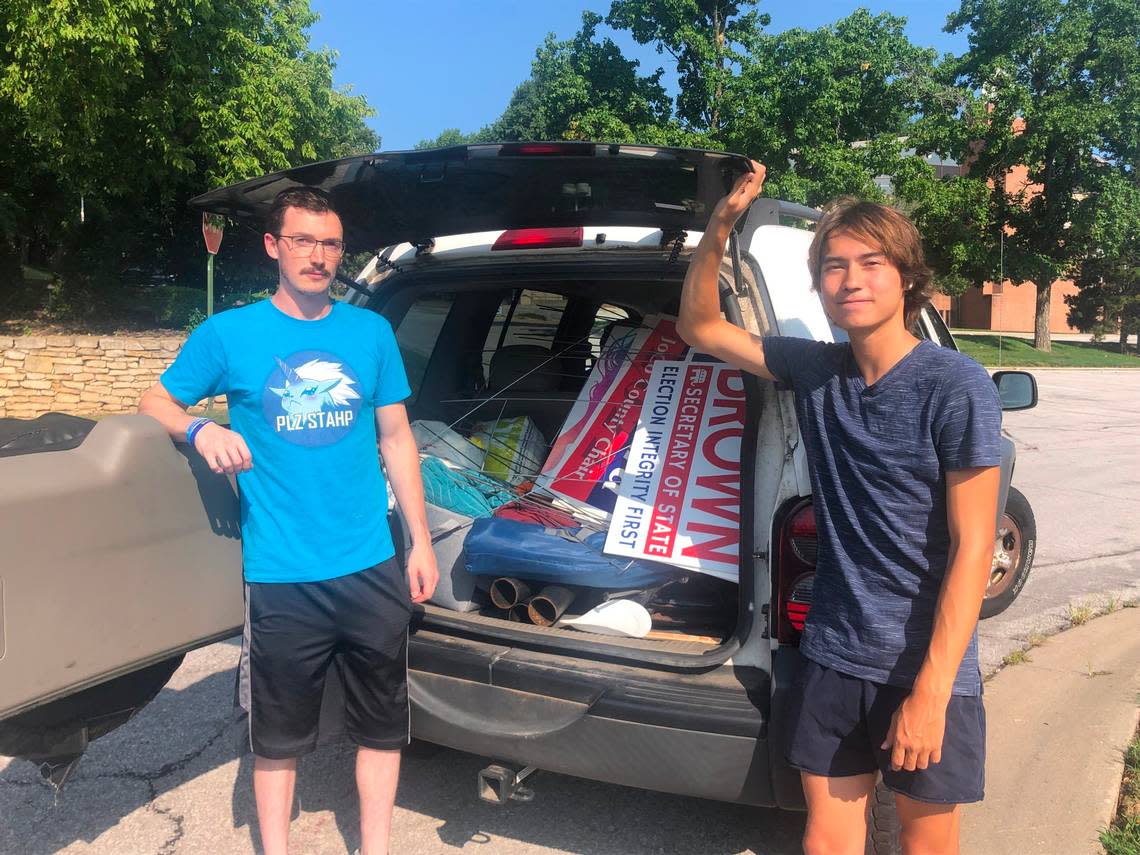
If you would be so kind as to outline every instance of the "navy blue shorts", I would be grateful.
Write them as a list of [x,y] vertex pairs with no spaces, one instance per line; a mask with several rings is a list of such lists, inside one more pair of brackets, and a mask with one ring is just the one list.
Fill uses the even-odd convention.
[[884,685],[848,675],[805,659],[789,694],[785,759],[793,768],[830,778],[881,772],[884,782],[891,790],[918,801],[942,804],[957,804],[981,801],[984,797],[985,737],[985,714],[981,696],[952,696],[948,705],[941,761],[921,771],[891,770],[890,751],[881,749],[895,711],[911,691],[906,688]]
[[[275,759],[295,758],[313,750],[332,724],[358,745],[384,750],[400,748],[409,742],[409,707],[407,689],[407,637],[412,608],[409,589],[400,566],[393,557],[363,571],[322,581],[290,583],[247,583],[246,588],[246,621],[238,683],[239,703],[248,712],[251,749],[259,756]],[[325,720],[327,694],[341,707]]]

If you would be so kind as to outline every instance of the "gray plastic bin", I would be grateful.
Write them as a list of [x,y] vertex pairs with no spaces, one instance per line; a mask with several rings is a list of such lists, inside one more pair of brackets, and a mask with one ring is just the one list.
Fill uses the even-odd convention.
[[[476,577],[466,571],[463,558],[463,547],[474,518],[453,512],[426,502],[427,519],[440,574],[439,582],[430,602],[443,607],[462,612],[478,609],[485,603],[485,594],[476,587]],[[411,537],[402,513],[396,512],[403,530],[403,542],[406,549],[410,549]]]

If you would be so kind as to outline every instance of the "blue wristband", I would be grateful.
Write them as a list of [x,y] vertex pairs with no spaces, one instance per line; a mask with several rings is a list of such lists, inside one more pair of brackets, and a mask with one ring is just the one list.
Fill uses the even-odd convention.
[[212,423],[211,419],[200,417],[191,422],[186,431],[186,436],[188,444],[193,445],[196,436],[205,425]]

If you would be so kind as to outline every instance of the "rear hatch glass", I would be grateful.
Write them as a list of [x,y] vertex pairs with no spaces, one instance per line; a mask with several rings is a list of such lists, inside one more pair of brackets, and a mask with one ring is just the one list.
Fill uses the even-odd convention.
[[713,206],[739,176],[752,168],[745,157],[720,152],[627,145],[572,142],[468,145],[420,151],[369,154],[303,166],[216,189],[191,200],[192,207],[260,226],[278,192],[299,185],[316,186],[328,191],[343,216],[346,240],[353,250],[372,250],[402,242],[421,243],[438,236],[506,229],[570,226],[638,226],[674,230],[703,230]]

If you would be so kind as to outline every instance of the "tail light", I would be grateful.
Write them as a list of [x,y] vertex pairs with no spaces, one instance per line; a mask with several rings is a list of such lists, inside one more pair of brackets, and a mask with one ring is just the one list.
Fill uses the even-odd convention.
[[509,230],[503,232],[491,247],[492,251],[550,248],[569,248],[583,246],[583,227],[560,227],[558,228],[532,228]]
[[788,621],[796,632],[802,632],[812,600],[812,589],[814,582],[814,574],[802,574],[793,583],[790,595],[786,601],[785,606]]
[[592,156],[595,152],[595,144],[586,142],[564,142],[546,143],[537,142],[533,143],[508,143],[501,145],[498,156]]
[[811,605],[818,546],[817,530],[812,505],[806,502],[791,511],[784,519],[777,543],[776,581],[774,610],[776,617],[776,633],[779,643],[797,644]]

